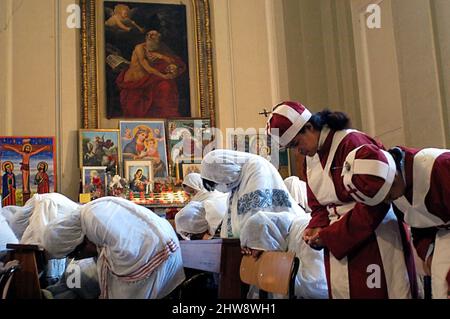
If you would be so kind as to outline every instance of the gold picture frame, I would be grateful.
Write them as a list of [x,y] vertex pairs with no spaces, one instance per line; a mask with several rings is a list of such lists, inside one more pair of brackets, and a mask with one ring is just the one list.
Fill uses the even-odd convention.
[[[89,0],[80,0],[81,14],[81,78],[82,82],[81,89],[81,128],[92,129],[103,127],[117,127],[115,119],[113,124],[105,119],[101,110],[105,107],[104,98],[104,90],[100,90],[105,84],[99,82],[101,69],[104,58],[100,61],[101,55],[100,41],[97,36],[99,21],[99,7],[105,1]],[[195,40],[195,57],[189,59],[195,62],[191,68],[192,72],[191,76],[196,78],[195,85],[195,98],[191,98],[191,104],[195,103],[199,114],[192,117],[199,117],[210,118],[212,127],[215,127],[215,94],[213,77],[212,44],[210,25],[210,17],[209,0],[184,0],[185,4],[190,6],[190,14],[192,34],[191,38]],[[152,3],[151,0],[145,2]]]

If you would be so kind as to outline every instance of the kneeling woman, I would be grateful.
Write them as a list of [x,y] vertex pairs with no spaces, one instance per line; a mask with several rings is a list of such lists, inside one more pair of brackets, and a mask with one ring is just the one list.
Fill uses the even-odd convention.
[[74,211],[70,214],[49,223],[45,229],[43,245],[50,255],[56,258],[60,258],[69,255],[76,257],[90,257],[98,253],[97,267],[101,292],[101,298],[120,298],[153,299],[165,297],[185,279],[178,239],[170,223],[147,209],[121,198],[113,197],[104,197],[89,203]]

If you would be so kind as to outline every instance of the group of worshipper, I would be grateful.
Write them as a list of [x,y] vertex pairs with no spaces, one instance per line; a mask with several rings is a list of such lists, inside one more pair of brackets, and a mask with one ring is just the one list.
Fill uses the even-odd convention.
[[344,113],[325,110],[312,114],[302,103],[287,101],[275,106],[267,124],[268,133],[283,147],[294,149],[306,157],[306,176],[308,205],[311,210],[311,219],[303,234],[303,240],[311,247],[324,252],[329,298],[413,298],[417,296],[417,287],[414,254],[419,256],[431,276],[432,298],[449,298],[450,258],[450,170],[450,150],[433,148],[416,149],[400,146],[386,150],[382,144],[365,134],[349,128],[350,120]]
[[[267,124],[267,132],[280,147],[294,149],[305,157],[305,182],[294,176],[283,180],[276,168],[266,159],[254,154],[222,149],[213,150],[203,157],[200,174],[188,174],[183,181],[183,189],[191,195],[191,201],[175,215],[175,230],[168,221],[146,208],[118,197],[104,197],[81,206],[58,194],[37,195],[18,212],[18,207],[4,208],[0,218],[0,228],[9,224],[11,232],[0,232],[10,242],[36,243],[44,247],[51,258],[95,258],[88,269],[96,268],[94,277],[101,298],[164,298],[185,280],[179,240],[209,239],[214,237],[239,238],[243,253],[258,258],[263,251],[293,251],[300,262],[295,284],[296,298],[370,299],[400,298],[418,298],[418,257],[431,277],[433,298],[447,298],[449,294],[450,256],[450,151],[431,148],[419,150],[401,146],[386,150],[382,144],[364,133],[350,128],[350,120],[344,113],[325,110],[313,114],[299,102],[287,101],[274,106]],[[248,297],[256,296],[255,291],[250,291]]]
[[[66,261],[66,257],[73,258],[68,268],[81,270],[79,284],[72,287],[63,282],[48,286],[45,290],[53,298],[97,298],[126,299],[130,298],[145,299],[164,298],[183,282],[185,278],[178,238],[170,222],[145,208],[120,197],[103,197],[82,206],[58,193],[49,194],[36,194],[22,207],[12,206],[2,207],[0,214],[0,245],[4,246],[8,243],[36,244],[45,249],[46,255],[50,260]],[[64,266],[59,274],[62,280],[66,279],[71,273],[64,273]]]

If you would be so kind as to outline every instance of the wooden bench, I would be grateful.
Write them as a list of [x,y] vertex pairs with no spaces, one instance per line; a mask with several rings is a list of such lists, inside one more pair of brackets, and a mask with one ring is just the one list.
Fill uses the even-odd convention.
[[7,244],[8,254],[7,261],[17,260],[20,265],[20,269],[14,276],[11,285],[9,295],[11,298],[20,299],[41,299],[41,289],[40,278],[43,273],[46,262],[47,262],[45,257],[44,250],[36,245]]

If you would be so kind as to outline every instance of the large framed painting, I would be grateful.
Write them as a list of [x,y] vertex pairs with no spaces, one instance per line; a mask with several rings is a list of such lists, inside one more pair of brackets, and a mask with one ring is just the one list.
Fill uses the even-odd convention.
[[82,128],[115,127],[119,119],[160,118],[164,119],[178,117],[188,118],[197,117],[209,118],[214,126],[214,95],[211,42],[208,0],[109,0],[80,0],[82,15],[81,36],[82,94]]
[[106,166],[109,173],[113,176],[119,173],[119,153],[120,149],[119,129],[79,129],[79,163],[80,167],[95,166]]
[[168,163],[166,151],[165,121],[161,120],[155,120],[153,121],[120,121],[120,138],[122,150],[122,162],[129,160],[151,160],[153,164],[153,175],[155,179],[168,178]]
[[171,176],[175,176],[177,163],[182,162],[187,162],[191,161],[194,162],[194,159],[200,159],[205,155],[204,153],[205,149],[209,144],[213,138],[209,119],[197,118],[199,119],[175,119],[167,121],[168,131],[168,153],[170,161],[171,172]]
[[49,137],[21,136],[11,137],[0,137],[0,163],[2,171],[2,181],[1,186],[2,202],[2,206],[15,205],[22,206],[32,196],[36,193],[47,193],[56,191],[56,160],[55,137]]

